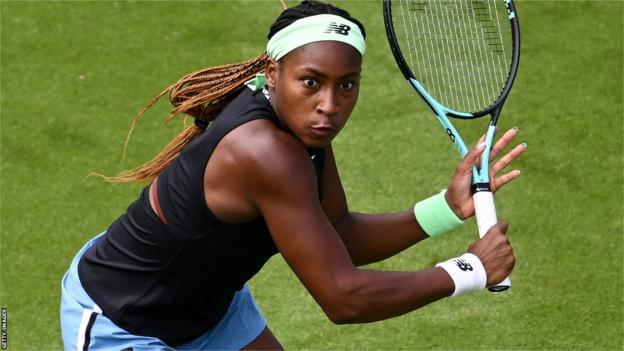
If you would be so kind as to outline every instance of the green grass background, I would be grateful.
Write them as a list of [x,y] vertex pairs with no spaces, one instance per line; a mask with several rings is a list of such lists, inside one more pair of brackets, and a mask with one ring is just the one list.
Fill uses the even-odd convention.
[[[281,258],[274,256],[250,284],[272,330],[288,349],[623,349],[623,60],[623,3],[619,1],[517,1],[522,34],[522,61],[517,81],[500,120],[501,128],[519,127],[519,142],[528,142],[528,151],[516,164],[523,177],[496,195],[499,217],[511,223],[509,233],[517,258],[512,290],[502,294],[481,292],[455,299],[446,299],[401,317],[370,324],[337,326],[330,323]],[[122,164],[123,143],[132,117],[152,96],[184,74],[207,66],[244,60],[263,51],[267,29],[281,10],[278,0],[247,2],[178,1],[174,2],[41,2],[1,1],[1,122],[0,305],[8,309],[8,346],[13,350],[62,348],[59,324],[60,280],[75,253],[87,239],[106,228],[135,199],[142,185],[111,185],[87,174],[92,171],[112,174],[150,159],[180,128],[180,123],[163,124],[168,105],[163,101],[141,121],[130,142],[127,160]],[[369,34],[359,104],[334,146],[351,210],[373,212],[403,210],[447,184],[458,157],[429,112],[403,80],[388,49],[383,28],[380,1],[336,1],[364,23]],[[427,241],[373,267],[388,270],[420,270],[463,252],[477,234],[473,220],[446,238]],[[484,127],[482,123],[460,123],[458,128],[473,141]]]

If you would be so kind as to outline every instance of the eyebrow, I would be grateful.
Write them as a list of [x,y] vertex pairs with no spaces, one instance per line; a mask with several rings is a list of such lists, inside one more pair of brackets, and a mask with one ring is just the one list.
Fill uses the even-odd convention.
[[[317,76],[319,76],[326,79],[327,75],[311,67],[304,67],[303,70],[311,73]],[[353,71],[346,74],[345,74],[338,78],[343,78],[355,76],[359,76],[361,72],[357,71]]]

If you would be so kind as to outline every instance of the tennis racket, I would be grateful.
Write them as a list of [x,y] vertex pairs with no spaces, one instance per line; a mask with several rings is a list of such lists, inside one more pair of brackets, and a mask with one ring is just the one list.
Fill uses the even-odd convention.
[[[485,149],[480,158],[480,166],[472,169],[472,189],[479,234],[481,238],[497,221],[495,206],[490,186],[489,171],[489,159],[496,126],[501,110],[510,91],[519,65],[520,37],[518,20],[512,0],[384,0],[383,6],[384,22],[389,43],[396,61],[405,78],[430,108],[463,158],[468,152],[466,145],[449,118],[474,119],[488,115],[492,116],[484,137]],[[507,290],[511,285],[510,278],[488,289],[495,292]]]

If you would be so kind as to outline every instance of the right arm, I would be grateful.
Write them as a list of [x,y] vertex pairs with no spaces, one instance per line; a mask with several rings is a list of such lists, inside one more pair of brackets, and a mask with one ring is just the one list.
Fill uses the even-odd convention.
[[[332,321],[338,323],[372,322],[404,314],[422,306],[452,294],[454,287],[452,280],[443,268],[434,268],[418,272],[386,272],[356,268],[343,242],[322,209],[318,196],[314,170],[304,147],[290,136],[278,135],[270,138],[263,138],[263,143],[255,143],[254,151],[239,163],[243,173],[253,175],[246,178],[243,188],[250,202],[265,219],[274,241],[285,260]],[[499,254],[491,260],[484,260],[484,264],[502,266],[500,257],[506,254]],[[501,225],[492,230],[497,238],[503,237]],[[264,157],[255,157],[254,155],[271,155],[270,162]],[[491,245],[477,245],[477,249],[484,247],[491,251]],[[503,244],[495,242],[494,246]],[[479,256],[485,254],[474,252]]]

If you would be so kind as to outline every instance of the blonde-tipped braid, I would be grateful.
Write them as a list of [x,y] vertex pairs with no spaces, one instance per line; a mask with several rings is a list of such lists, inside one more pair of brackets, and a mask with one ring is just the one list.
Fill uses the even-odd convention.
[[[256,74],[264,71],[268,57],[265,53],[256,58],[245,62],[208,68],[185,76],[162,92],[141,110],[134,119],[126,140],[125,150],[132,131],[143,114],[157,102],[164,94],[169,94],[169,98],[174,107],[170,112],[168,121],[180,114],[184,114],[195,119],[195,123],[187,127],[178,135],[157,155],[150,161],[134,169],[126,171],[114,177],[102,177],[111,182],[127,182],[150,181],[157,177],[179,154],[185,146],[205,129],[209,122],[213,120],[226,105],[235,97],[246,81],[254,78]],[[278,32],[299,19],[321,14],[331,14],[340,16],[356,24],[360,29],[364,38],[367,34],[361,23],[347,12],[339,8],[318,1],[304,0],[298,5],[284,10],[271,26],[267,37],[268,41]]]
[[185,114],[194,118],[195,123],[187,127],[179,134],[151,160],[142,165],[112,177],[102,176],[106,181],[118,183],[129,182],[151,181],[155,178],[178,156],[182,149],[204,130],[208,123],[212,121],[235,96],[238,91],[243,87],[245,82],[253,78],[256,74],[264,71],[268,57],[265,53],[254,59],[236,64],[230,64],[208,68],[186,75],[167,88],[146,105],[135,117],[127,136],[124,148],[124,155],[132,131],[144,113],[166,94],[174,107],[169,114],[168,121],[181,114]]

